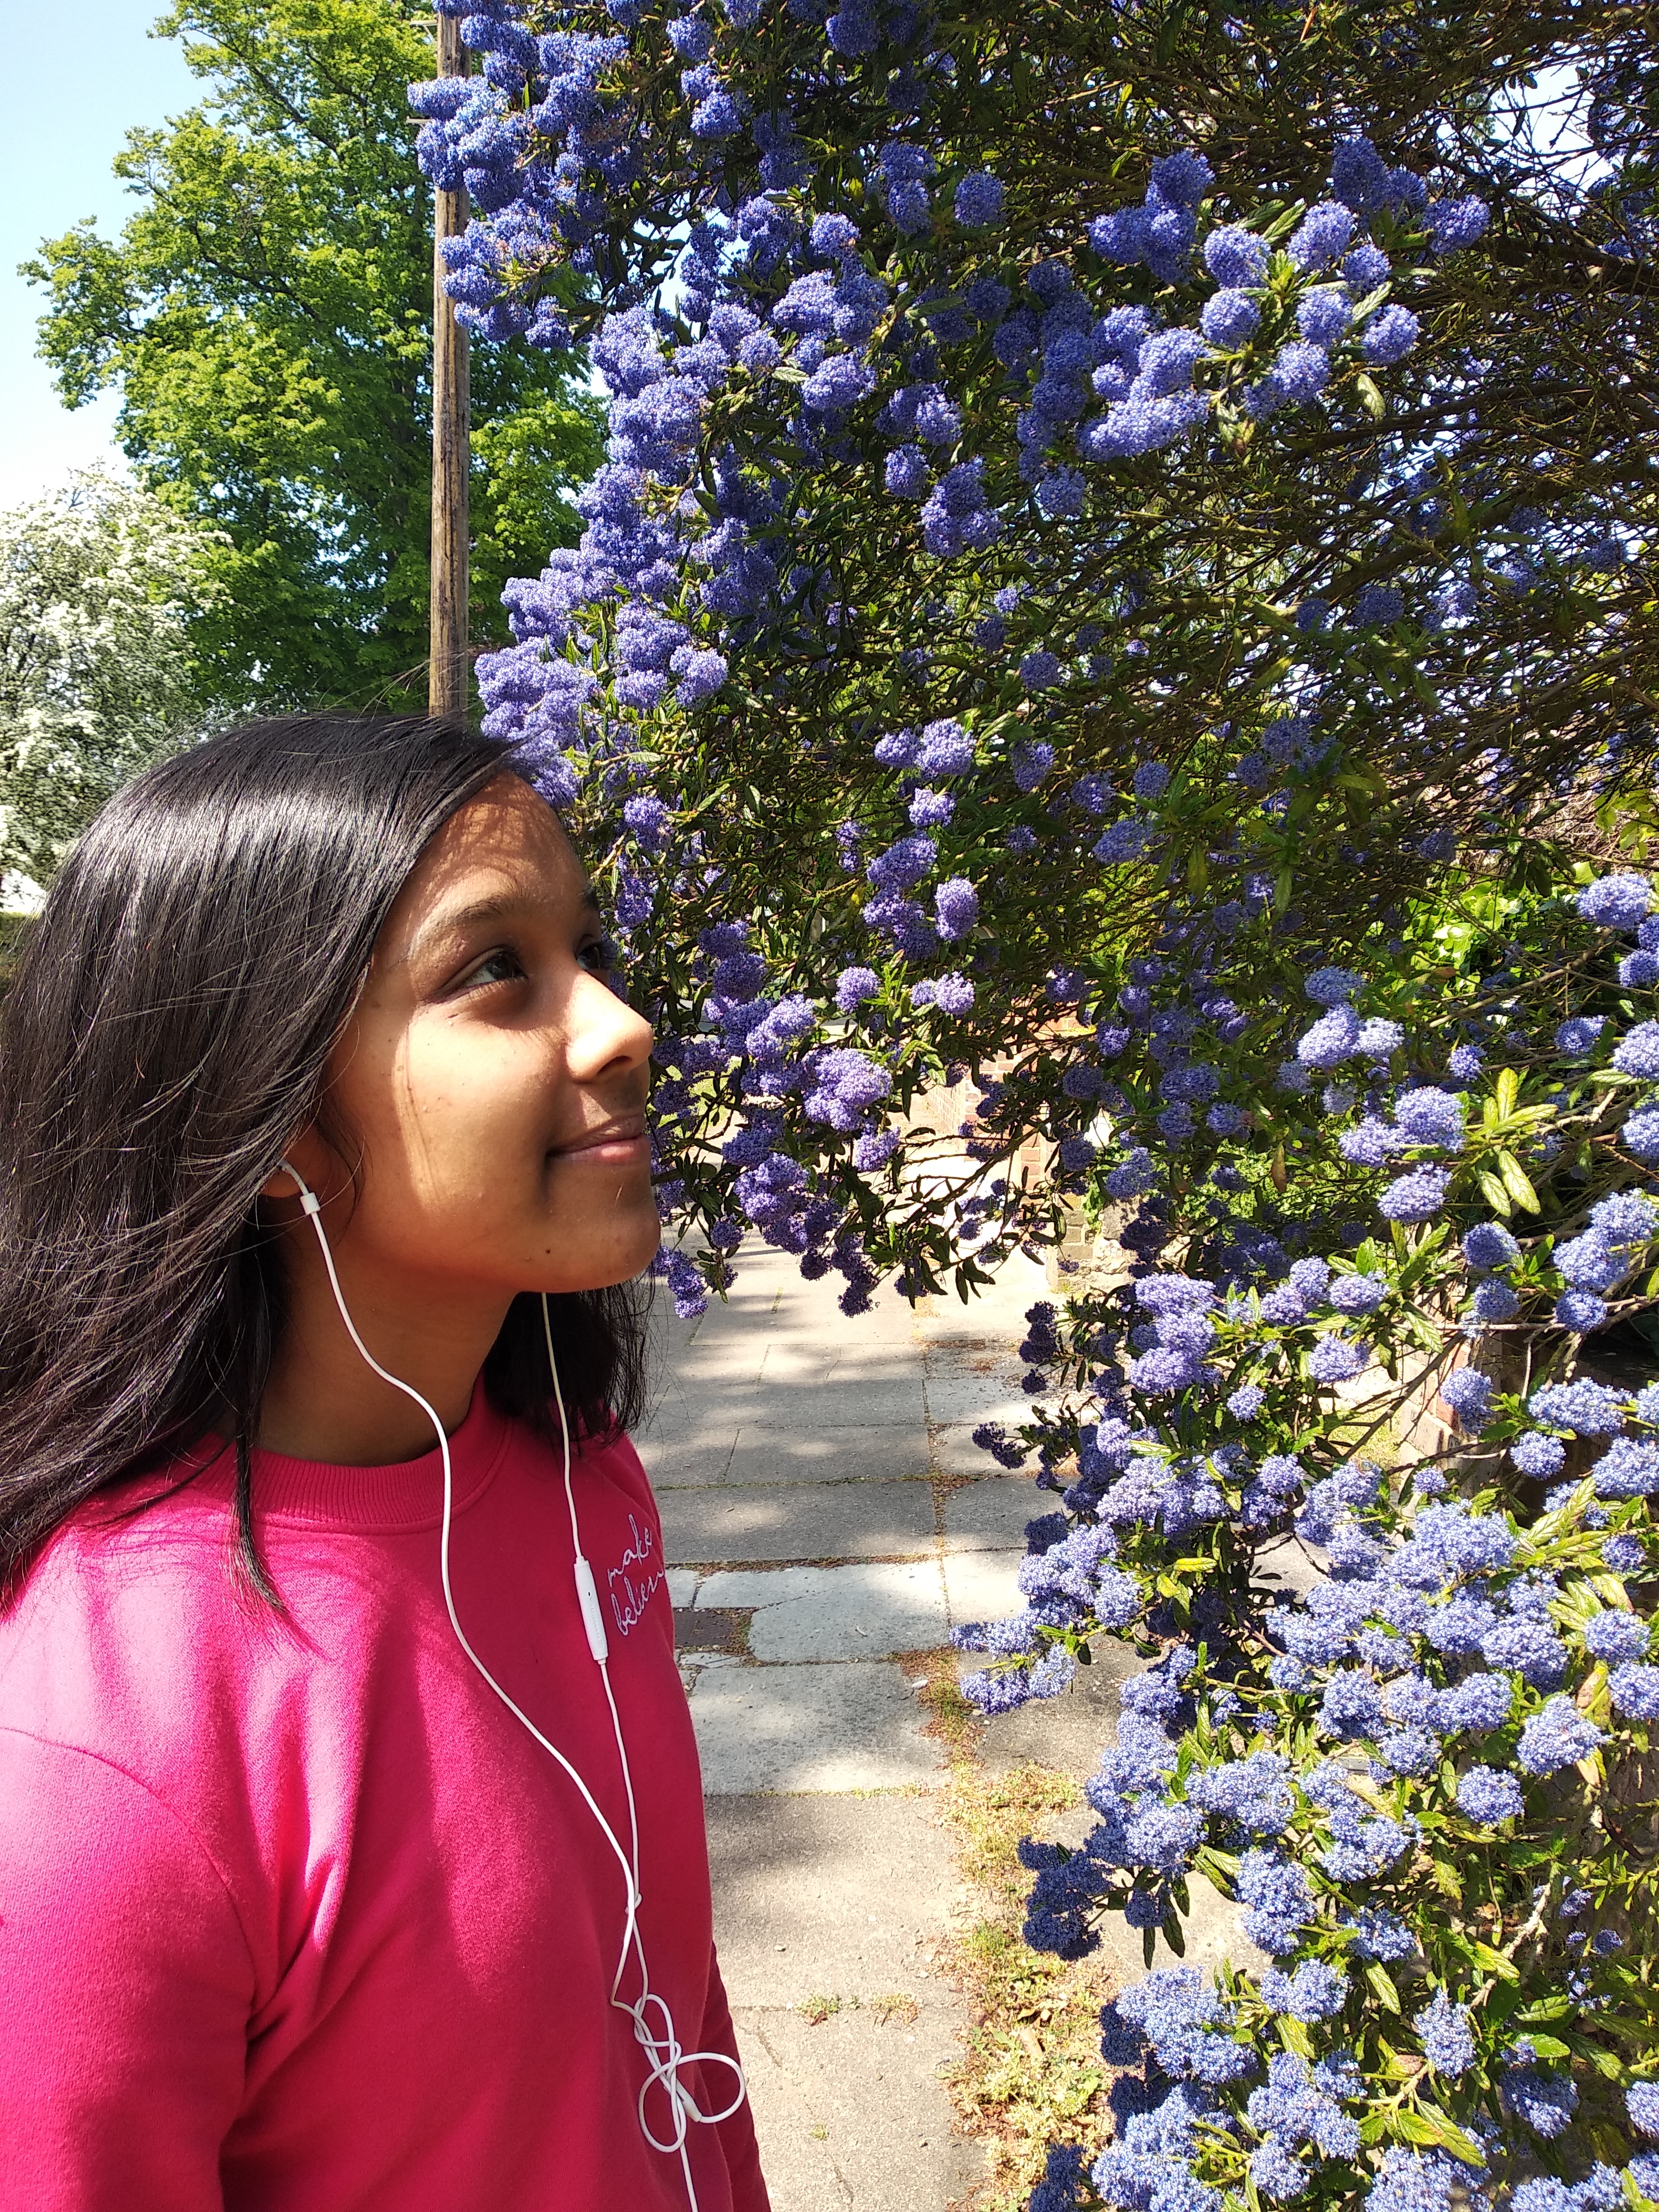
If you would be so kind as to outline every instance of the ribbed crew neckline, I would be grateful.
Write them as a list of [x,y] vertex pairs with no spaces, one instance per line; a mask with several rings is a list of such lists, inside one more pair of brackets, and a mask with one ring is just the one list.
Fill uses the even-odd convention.
[[[443,1481],[442,1456],[437,1447],[413,1460],[381,1465],[337,1465],[256,1448],[252,1457],[252,1496],[256,1517],[324,1529],[390,1531],[436,1528],[441,1522]],[[495,1476],[513,1443],[516,1425],[492,1407],[480,1379],[463,1423],[448,1437],[453,1484],[453,1509],[458,1514],[476,1501]],[[234,1483],[234,1459],[227,1445],[204,1447],[188,1456],[205,1462],[200,1482],[229,1495]]]

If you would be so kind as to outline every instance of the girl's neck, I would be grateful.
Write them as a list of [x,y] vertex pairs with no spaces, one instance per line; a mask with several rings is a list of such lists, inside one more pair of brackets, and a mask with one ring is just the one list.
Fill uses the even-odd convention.
[[[292,1457],[335,1465],[386,1466],[416,1458],[435,1449],[437,1438],[422,1408],[374,1373],[350,1338],[339,1316],[309,1223],[302,1218],[284,1231],[289,1313],[261,1403],[258,1438],[259,1446]],[[499,1334],[511,1301],[499,1291],[441,1282],[365,1280],[347,1254],[337,1253],[342,1289],[354,1323],[377,1361],[428,1401],[449,1435],[465,1421],[485,1358]]]

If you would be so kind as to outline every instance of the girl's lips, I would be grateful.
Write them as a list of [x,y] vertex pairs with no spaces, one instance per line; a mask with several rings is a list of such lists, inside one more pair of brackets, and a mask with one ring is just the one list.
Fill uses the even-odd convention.
[[600,1135],[579,1145],[555,1149],[554,1157],[611,1164],[629,1164],[648,1160],[650,1154],[648,1137],[641,1131],[636,1133]]
[[648,1140],[643,1136],[632,1139],[608,1140],[580,1147],[564,1156],[576,1160],[599,1163],[611,1165],[648,1162],[650,1156]]

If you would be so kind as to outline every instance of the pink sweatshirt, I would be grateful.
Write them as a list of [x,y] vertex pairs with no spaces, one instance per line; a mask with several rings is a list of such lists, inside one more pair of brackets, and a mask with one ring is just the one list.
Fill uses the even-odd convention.
[[[636,2110],[647,2069],[629,2018],[607,2002],[624,1923],[622,1870],[574,1784],[475,1674],[447,1625],[438,1572],[441,1463],[436,1452],[408,1464],[354,1469],[257,1454],[253,1485],[260,1537],[289,1618],[239,1593],[229,1575],[228,1459],[153,1510],[112,1527],[108,1494],[81,1510],[51,1544],[0,1629],[0,2208],[34,2212],[687,2212],[680,2162],[646,2143]],[[576,1504],[610,1630],[611,1669],[641,1816],[641,1930],[652,1977],[687,2051],[736,2049],[715,1959],[698,1759],[673,1654],[658,1516],[639,1457],[625,1439],[577,1460]],[[482,1389],[452,1443],[456,1488],[451,1572],[459,1619],[486,1665],[579,1770],[625,1847],[628,1813],[611,1726],[580,1620],[558,1457],[488,1405]],[[747,2107],[722,2124],[690,2127],[698,2212],[764,2212],[767,2202]],[[730,2069],[688,2066],[683,2077],[705,2112],[730,2102]],[[659,2137],[672,2124],[660,2087],[646,2106]]]

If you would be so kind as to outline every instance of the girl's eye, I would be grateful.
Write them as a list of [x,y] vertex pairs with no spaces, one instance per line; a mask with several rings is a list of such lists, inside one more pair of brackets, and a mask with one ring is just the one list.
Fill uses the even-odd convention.
[[459,988],[471,989],[523,977],[526,972],[518,955],[510,947],[499,947],[489,953],[461,978]]
[[605,977],[614,973],[618,964],[619,952],[613,940],[606,938],[590,941],[581,947],[578,957],[589,967],[589,971]]

